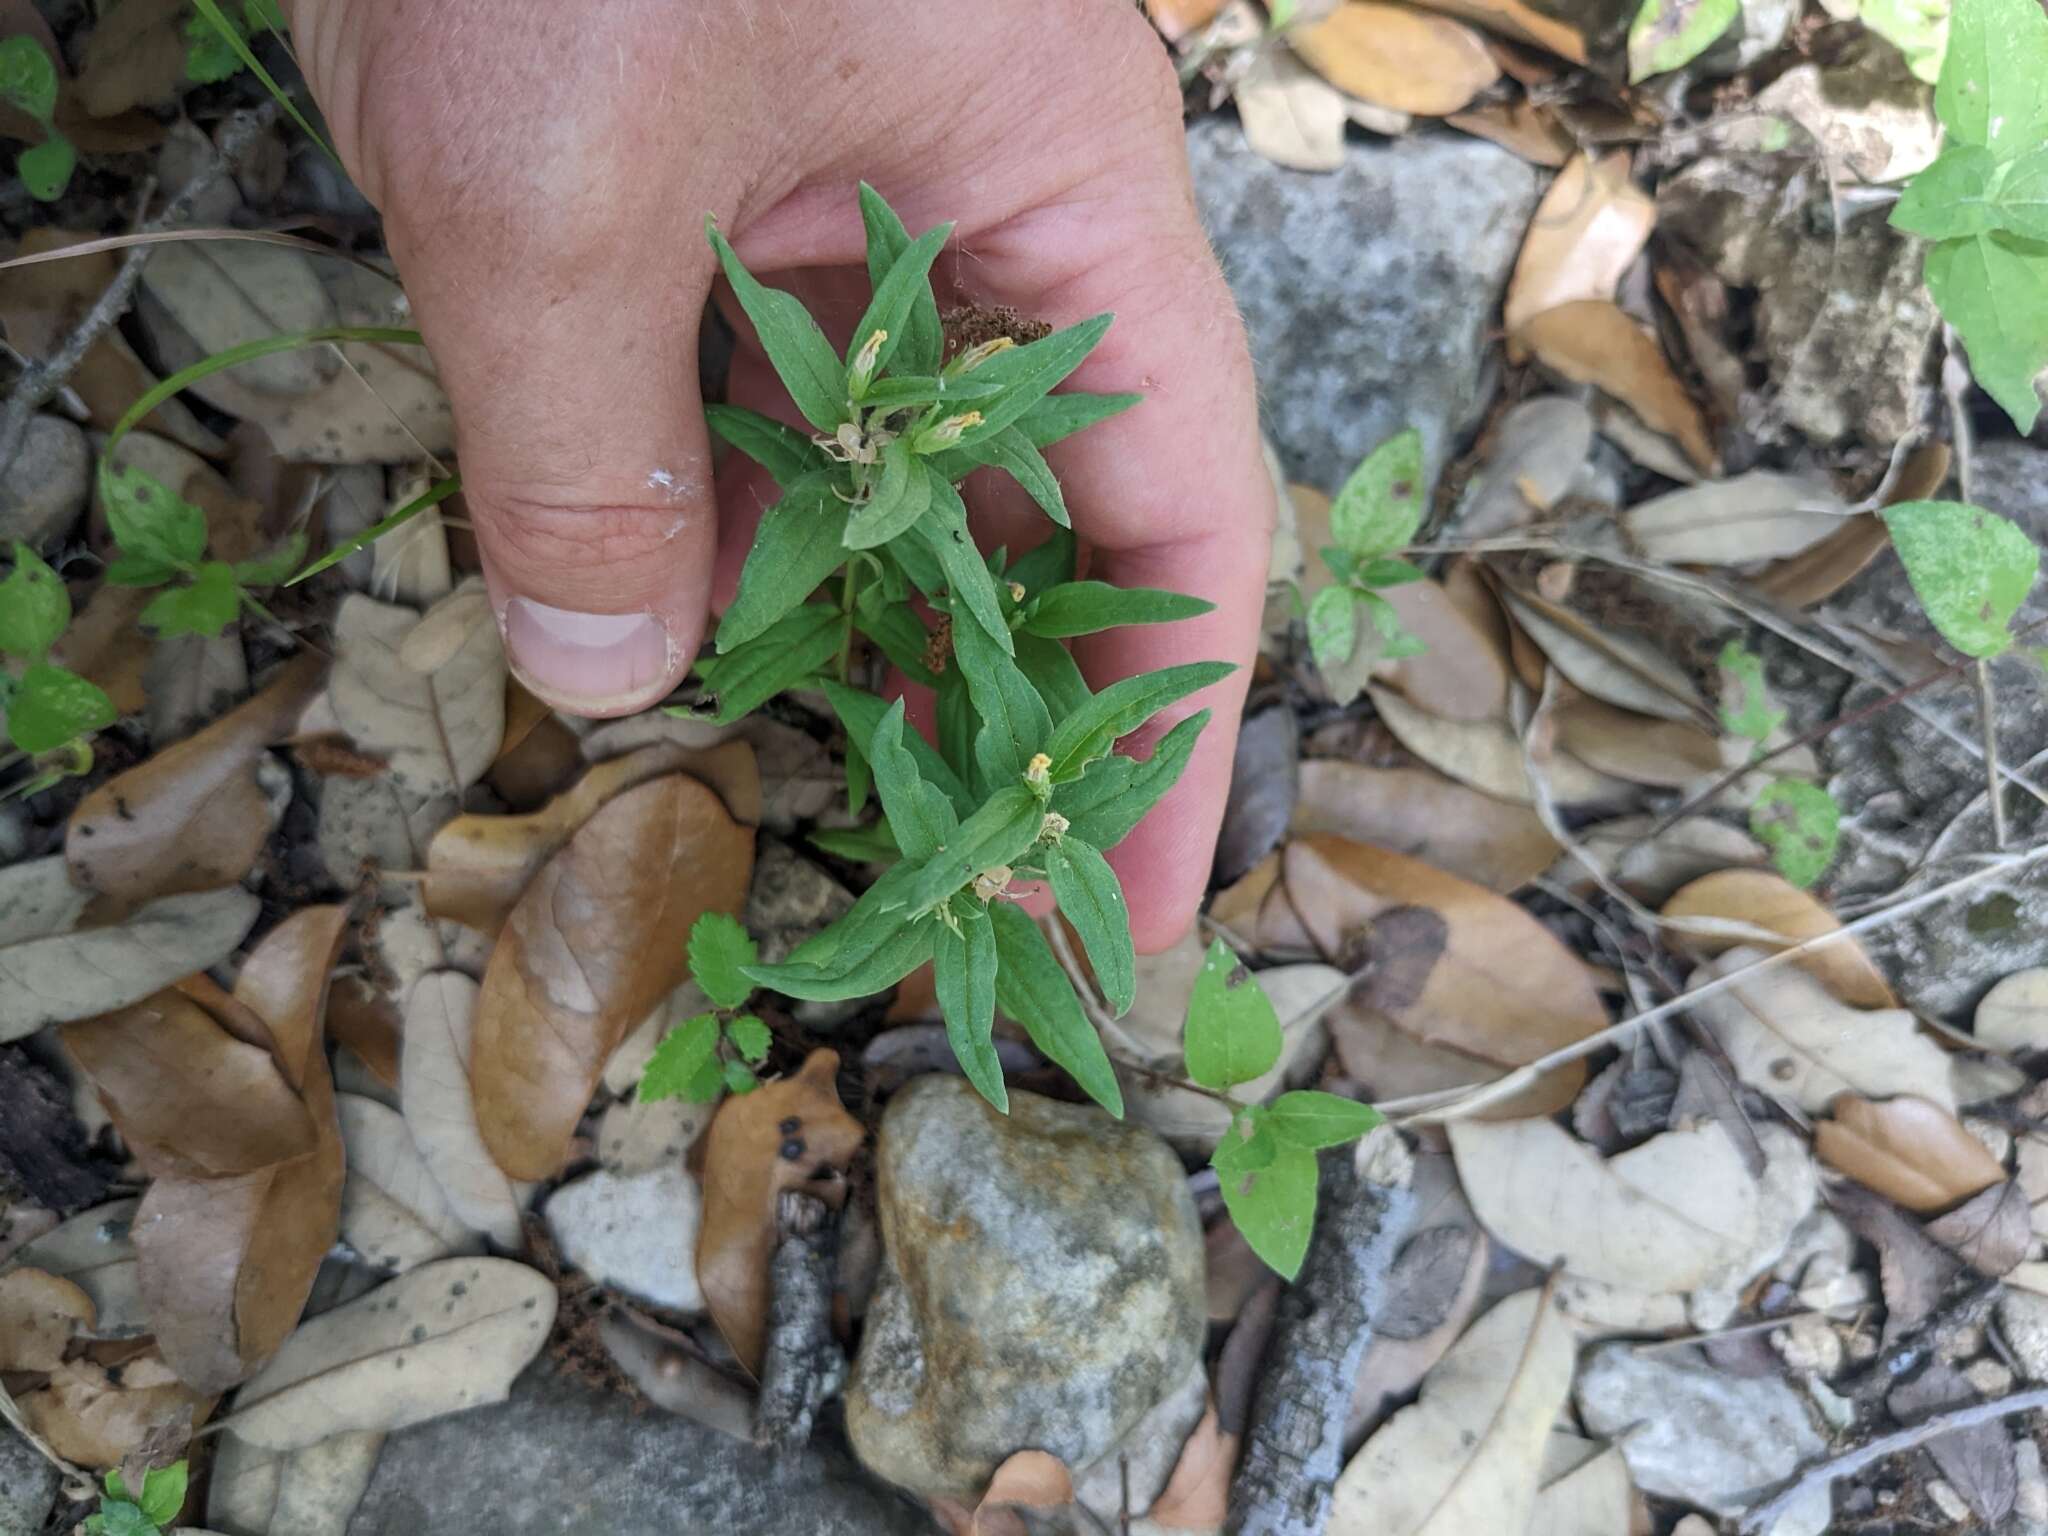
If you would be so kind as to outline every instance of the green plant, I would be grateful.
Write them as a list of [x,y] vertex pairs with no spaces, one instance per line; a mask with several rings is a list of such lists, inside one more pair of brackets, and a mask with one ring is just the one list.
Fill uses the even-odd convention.
[[2034,381],[2048,363],[2048,16],[2035,0],[1956,0],[1935,97],[1936,110],[1948,133],[1942,154],[1908,184],[1890,218],[1895,227],[1934,241],[1926,257],[1925,281],[1943,316],[1961,338],[1975,378],[2024,432],[2031,431],[2041,407]]
[[196,10],[186,23],[184,35],[186,41],[185,78],[196,84],[214,83],[231,77],[243,67],[242,51],[253,37],[267,30],[283,35],[288,28],[276,0],[243,0],[239,15],[223,12],[214,6]]
[[[1752,834],[1771,852],[1774,865],[1786,879],[1803,888],[1816,884],[1833,860],[1839,841],[1840,809],[1826,789],[1798,779],[1779,778],[1754,800],[1749,817]],[[1727,641],[1718,659],[1725,679],[1721,723],[1733,735],[1754,743],[1753,757],[1761,755],[1786,718],[1785,712],[1772,706],[1761,657],[1736,640]]]
[[[1109,328],[1106,314],[1022,344],[1003,337],[948,354],[928,274],[951,226],[912,239],[886,203],[865,185],[860,194],[873,296],[842,359],[794,296],[759,284],[713,225],[707,232],[731,285],[811,434],[730,405],[708,409],[712,430],[767,468],[783,492],[765,516],[711,655],[696,665],[719,722],[735,719],[789,688],[821,687],[846,731],[850,802],[858,810],[874,790],[883,815],[866,847],[893,863],[844,917],[777,964],[738,961],[744,979],[794,997],[828,1002],[876,994],[930,960],[951,1043],[970,1080],[997,1107],[1008,1105],[991,1031],[998,1006],[1099,1103],[1121,1114],[1118,1081],[1070,980],[1037,925],[1005,895],[1014,879],[1045,879],[1082,941],[1111,1009],[1130,1007],[1136,970],[1123,891],[1104,857],[1180,776],[1208,711],[1175,724],[1143,762],[1111,750],[1158,713],[1234,670],[1224,662],[1183,665],[1090,689],[1062,641],[1120,625],[1166,622],[1205,612],[1210,605],[1178,594],[1077,581],[1067,506],[1041,449],[1136,403],[1136,395],[1053,394]],[[983,465],[1011,474],[1057,526],[1047,542],[1015,559],[975,549],[957,483]],[[937,745],[906,729],[904,706],[852,685],[855,634],[937,696]],[[912,601],[920,597],[938,620],[929,628]]]
[[746,1094],[759,1084],[753,1068],[766,1059],[773,1040],[764,1021],[743,1010],[754,989],[743,968],[756,962],[758,949],[742,925],[726,914],[710,912],[698,917],[687,942],[693,980],[715,1007],[688,1019],[661,1039],[641,1078],[637,1096],[641,1102],[680,1097],[697,1104],[712,1101],[724,1090]]
[[0,653],[11,665],[0,671],[0,709],[5,711],[8,740],[22,752],[42,762],[41,771],[7,792],[11,795],[36,793],[67,774],[89,772],[94,756],[86,738],[115,720],[115,709],[105,693],[89,680],[47,659],[71,621],[70,594],[58,574],[29,547],[17,541],[13,548],[13,566],[0,585]]
[[85,1520],[84,1529],[93,1536],[153,1536],[175,1520],[185,1501],[188,1481],[188,1464],[183,1459],[169,1466],[150,1469],[145,1475],[139,1494],[129,1492],[118,1469],[106,1472],[100,1510]]
[[204,512],[134,465],[119,469],[103,460],[99,478],[111,532],[122,554],[107,568],[106,579],[111,585],[166,588],[143,609],[139,622],[163,636],[220,633],[243,608],[270,617],[250,589],[280,585],[303,558],[305,538],[297,533],[265,555],[234,563],[207,559],[208,531]]
[[1680,69],[1694,60],[1729,30],[1741,12],[1740,0],[1641,0],[1627,37],[1630,83]]
[[1230,1098],[1228,1090],[1266,1075],[1280,1059],[1284,1034],[1269,997],[1220,938],[1211,944],[1193,991],[1184,1030],[1184,1053],[1189,1079],[1232,1105],[1232,1118],[1211,1159],[1225,1205],[1241,1235],[1264,1262],[1289,1280],[1297,1274],[1313,1229],[1318,1184],[1317,1151],[1353,1141],[1382,1123],[1384,1117],[1370,1105],[1320,1091],[1286,1091],[1269,1105],[1244,1105]]
[[31,196],[41,201],[53,201],[64,193],[78,160],[75,146],[54,124],[60,86],[54,62],[33,37],[18,34],[0,41],[0,100],[33,118],[44,130],[44,141],[17,153],[16,172]]
[[1353,472],[1332,502],[1329,522],[1336,545],[1323,548],[1319,554],[1337,583],[1320,591],[1307,607],[1307,631],[1314,662],[1324,672],[1351,659],[1358,650],[1360,611],[1370,620],[1378,659],[1393,660],[1422,653],[1425,645],[1405,628],[1392,604],[1379,594],[1379,589],[1423,578],[1423,572],[1395,554],[1410,543],[1424,516],[1423,446],[1420,434],[1411,428],[1378,445]]

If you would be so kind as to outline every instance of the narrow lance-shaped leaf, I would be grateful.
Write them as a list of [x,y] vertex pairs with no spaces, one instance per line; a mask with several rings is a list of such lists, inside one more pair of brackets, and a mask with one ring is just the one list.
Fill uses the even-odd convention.
[[986,871],[1012,865],[1037,841],[1044,821],[1043,805],[1029,787],[1019,782],[996,790],[979,810],[962,822],[951,841],[923,864],[898,903],[913,913],[927,912]]
[[1039,451],[1015,425],[987,438],[982,448],[986,463],[1008,472],[1055,523],[1064,528],[1072,526],[1059,481]]
[[992,1039],[998,966],[994,927],[986,906],[979,902],[956,903],[954,926],[942,922],[935,934],[934,984],[951,1048],[969,1082],[998,1110],[1007,1111],[1008,1101],[1001,1065]]
[[744,408],[721,404],[705,406],[706,423],[713,432],[766,469],[779,486],[786,490],[812,472],[831,467],[821,450],[805,435],[772,418]]
[[1097,981],[1116,1015],[1120,1017],[1131,1008],[1135,995],[1135,959],[1129,916],[1119,880],[1099,851],[1070,832],[1045,848],[1045,865],[1057,904],[1080,936]]
[[874,282],[872,300],[855,329],[848,351],[848,387],[855,385],[854,370],[876,333],[884,338],[875,346],[867,377],[871,378],[883,371],[902,344],[909,316],[921,293],[929,300],[931,292],[928,273],[955,226],[949,222],[928,231],[900,250],[880,280]]
[[1070,1075],[1093,1100],[1119,1119],[1123,1114],[1122,1092],[1101,1041],[1086,1016],[1071,983],[1034,921],[1013,903],[999,900],[988,906],[997,948],[996,1002],[1001,1011],[1022,1025],[1038,1050]]
[[1046,591],[1032,606],[1022,628],[1034,635],[1063,639],[1123,626],[1156,624],[1194,618],[1213,611],[1214,605],[1204,599],[1159,589],[1118,587],[1098,581],[1072,581]]
[[[831,968],[812,968],[792,960],[781,965],[758,965],[747,968],[749,976],[758,983],[797,998],[823,1002],[844,1001],[871,996],[889,988],[931,958],[940,921],[930,914],[907,921],[901,913],[888,913],[881,925],[864,925],[860,938],[836,953]],[[910,870],[916,867],[905,863],[896,869]]]
[[981,363],[974,373],[1004,384],[1006,392],[981,408],[982,421],[962,435],[960,447],[982,445],[1025,416],[1029,409],[1074,371],[1106,333],[1114,317],[1105,313],[1055,332],[1036,341],[1000,352]]
[[[1096,760],[1081,780],[1056,791],[1053,806],[1070,820],[1070,831],[1100,849],[1117,847],[1178,781],[1212,712],[1204,709],[1175,725],[1157,744],[1150,758],[1140,761],[1114,756]],[[1105,781],[1091,791],[1099,774]]]
[[994,580],[975,545],[967,523],[966,509],[955,487],[927,468],[932,490],[931,513],[916,525],[915,534],[921,536],[937,558],[958,612],[962,607],[1007,655],[1014,652],[1014,644]]
[[886,444],[882,452],[882,471],[865,500],[854,505],[841,530],[842,543],[849,549],[862,550],[888,543],[913,526],[924,514],[932,499],[932,477],[924,465],[912,454],[908,438],[898,437]]
[[1106,754],[1115,741],[1137,729],[1160,710],[1227,677],[1236,669],[1227,662],[1188,663],[1118,681],[1095,695],[1086,706],[1060,723],[1047,750],[1052,759],[1051,775],[1056,783],[1077,777],[1087,762]]
[[817,471],[792,485],[764,515],[743,568],[738,593],[718,626],[718,651],[725,652],[761,634],[805,600],[845,560],[840,534],[849,509],[838,493],[840,477],[835,472]]
[[1016,645],[1016,664],[1045,705],[1052,721],[1057,722],[1084,706],[1092,696],[1077,664],[1065,646],[1058,641],[1025,632],[1012,635]]
[[929,687],[936,686],[937,677],[926,661],[931,635],[915,611],[905,602],[890,600],[878,582],[863,589],[856,604],[855,627],[884,653],[890,664],[902,671],[910,681]]
[[952,633],[956,660],[983,725],[974,742],[980,769],[992,785],[1012,782],[1021,777],[1033,756],[1043,750],[1054,732],[1046,705],[1010,654],[998,647],[972,618],[956,609]]
[[832,433],[847,415],[840,361],[813,318],[793,294],[766,287],[747,272],[713,221],[706,219],[707,235],[744,312],[753,324],[768,357],[802,416],[821,432]]
[[959,824],[946,794],[921,776],[916,759],[904,745],[905,705],[900,697],[889,709],[872,735],[868,754],[880,799],[897,843],[906,858],[923,862],[937,854],[955,835]]
[[1384,1122],[1384,1116],[1373,1106],[1322,1091],[1295,1091],[1285,1093],[1261,1111],[1260,1121],[1281,1143],[1313,1150],[1353,1142]]
[[[821,686],[851,741],[871,742],[890,705],[875,696],[828,679]],[[906,732],[903,740],[915,763],[920,777],[940,789],[960,814],[971,814],[975,807],[960,779],[938,752],[916,732]]]
[[766,631],[720,657],[706,671],[706,679],[718,696],[718,723],[735,721],[777,694],[808,680],[838,653],[843,616],[826,604],[809,604],[785,616]]
[[[943,335],[935,298],[928,282],[914,295],[894,357],[902,371],[920,374],[936,374],[942,357]],[[867,238],[867,260],[870,284],[879,289],[897,259],[911,243],[908,232],[886,201],[869,184],[860,184],[859,201]]]

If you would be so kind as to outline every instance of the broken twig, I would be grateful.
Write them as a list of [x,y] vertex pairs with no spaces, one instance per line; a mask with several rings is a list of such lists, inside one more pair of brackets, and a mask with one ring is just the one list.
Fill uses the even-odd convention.
[[794,1450],[807,1443],[817,1409],[842,1387],[847,1363],[830,1327],[837,1230],[835,1214],[821,1199],[800,1190],[783,1190],[777,1204],[779,1239],[770,1266],[770,1307],[754,1426],[755,1444],[767,1449]]

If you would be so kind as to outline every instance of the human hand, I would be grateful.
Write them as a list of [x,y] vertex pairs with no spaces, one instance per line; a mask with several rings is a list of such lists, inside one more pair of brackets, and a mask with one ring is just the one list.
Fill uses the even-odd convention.
[[[1117,321],[1068,387],[1144,393],[1142,406],[1050,449],[1093,577],[1196,594],[1217,604],[1203,619],[1111,631],[1075,645],[1091,684],[1186,661],[1222,658],[1247,665],[1152,728],[1206,706],[1216,713],[1178,787],[1114,853],[1140,950],[1164,948],[1185,930],[1207,881],[1263,599],[1274,498],[1261,456],[1246,338],[1195,215],[1172,69],[1140,14],[1119,0],[1068,0],[942,9],[908,0],[787,0],[769,8],[636,0],[570,7],[533,0],[301,0],[289,5],[295,44],[344,160],[385,217],[387,237],[456,413],[466,495],[513,669],[536,694],[576,714],[627,714],[662,698],[691,664],[712,602],[729,599],[771,483],[737,455],[714,480],[696,373],[698,323],[717,268],[701,232],[708,211],[758,277],[797,291],[842,346],[868,296],[856,181],[872,182],[915,232],[953,218],[957,235],[933,276],[941,304],[1003,305],[1059,326],[1108,309]],[[744,320],[728,389],[732,402],[798,421]],[[1002,530],[1044,526],[1012,487],[978,474],[966,489],[982,537],[1024,547]]]

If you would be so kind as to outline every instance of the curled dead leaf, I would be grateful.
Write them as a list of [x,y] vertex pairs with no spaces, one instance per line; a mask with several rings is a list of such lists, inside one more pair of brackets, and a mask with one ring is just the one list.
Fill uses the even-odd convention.
[[1167,1483],[1146,1514],[1150,1524],[1170,1530],[1208,1531],[1220,1528],[1227,1517],[1228,1491],[1237,1460],[1239,1436],[1222,1431],[1216,1407],[1210,1406],[1187,1439]]
[[1381,108],[1437,117],[1463,108],[1499,78],[1500,70],[1481,35],[1458,21],[1378,0],[1346,0],[1324,20],[1292,30],[1289,39],[1295,50],[1324,78],[1350,95]]
[[[1669,942],[1686,954],[1709,959],[1738,944],[1763,946],[1767,942],[1757,931],[1782,937],[1784,949],[1840,931],[1842,925],[1818,900],[1770,870],[1730,869],[1706,875],[1680,888],[1665,904],[1660,915],[1674,923]],[[1900,1006],[1882,972],[1853,936],[1846,935],[1802,953],[1794,963],[1821,981],[1839,1000],[1859,1008],[1882,1009]]]
[[478,1126],[470,1074],[478,984],[468,976],[453,970],[429,972],[418,980],[408,1002],[403,1034],[400,1079],[402,1113],[423,1159],[457,1216],[507,1249],[520,1247],[522,1202],[516,1188],[490,1156]]
[[83,1289],[70,1280],[30,1267],[19,1267],[0,1275],[0,1371],[35,1372],[57,1370],[75,1336],[91,1333],[96,1318],[93,1302]]
[[640,784],[602,805],[543,866],[516,903],[491,954],[478,1002],[471,1072],[478,1125],[495,1161],[513,1179],[543,1178],[556,1172],[608,1058],[632,1028],[688,975],[687,936],[697,917],[710,910],[738,914],[746,897],[753,859],[754,832],[733,820],[713,790],[693,779],[674,774]]
[[711,1317],[743,1366],[759,1371],[769,1299],[769,1264],[777,1237],[776,1204],[782,1190],[801,1188],[836,1206],[845,1198],[844,1169],[864,1140],[864,1127],[840,1105],[835,1086],[838,1056],[831,1050],[813,1051],[796,1074],[746,1094],[726,1097],[705,1136],[703,1170],[704,1214],[697,1245],[697,1271]]
[[970,1521],[971,1536],[1024,1536],[1026,1528],[1015,1512],[1016,1508],[1051,1509],[1071,1503],[1074,1493],[1071,1471],[1058,1457],[1036,1449],[1016,1452],[998,1466]]
[[1630,181],[1631,155],[1624,149],[1593,159],[1582,153],[1569,162],[1551,184],[1532,219],[1508,287],[1504,305],[1504,326],[1512,334],[1541,312],[1580,300],[1612,301],[1622,278],[1646,244],[1656,219],[1656,204]]
[[1877,1102],[1847,1093],[1834,1101],[1832,1117],[1815,1124],[1814,1151],[1823,1162],[1908,1209],[1924,1213],[1942,1210],[2003,1181],[2004,1169],[1948,1109],[1913,1095]]
[[1648,426],[1675,439],[1694,465],[1704,474],[1718,474],[1721,466],[1703,413],[1689,396],[1655,340],[1613,302],[1583,298],[1547,309],[1527,319],[1514,335],[1541,363],[1576,383],[1593,384],[1630,407]]
[[1552,714],[1558,744],[1591,768],[1631,782],[1656,787],[1679,788],[1721,772],[1724,766],[1719,739],[1690,721],[1646,717],[1598,699],[1581,696],[1559,702]]
[[1928,1223],[1925,1233],[1984,1275],[1995,1278],[2006,1275],[2025,1259],[2032,1245],[2032,1217],[2027,1194],[2018,1180],[2006,1180],[1978,1193],[1953,1210]]
[[1332,835],[1406,854],[1436,868],[1502,893],[1515,891],[1546,869],[1559,848],[1534,811],[1481,794],[1426,768],[1381,769],[1343,760],[1313,759],[1300,764],[1299,792],[1289,830],[1296,836]]
[[134,1346],[138,1352],[106,1366],[88,1357],[64,1362],[52,1371],[46,1384],[21,1396],[18,1404],[30,1429],[64,1459],[95,1470],[113,1469],[138,1450],[151,1447],[163,1459],[175,1459],[193,1431],[208,1415],[214,1398],[193,1390],[176,1377],[156,1350],[145,1343]]
[[1415,0],[1422,8],[1452,14],[1473,22],[1498,35],[1530,44],[1578,65],[1588,63],[1585,38],[1576,27],[1519,0]]
[[754,748],[737,738],[701,751],[661,742],[591,767],[573,787],[526,816],[462,815],[444,825],[428,847],[424,900],[431,913],[495,936],[535,874],[599,808],[630,789],[658,777],[684,772],[712,788],[736,823],[757,826],[761,816],[761,784]]

